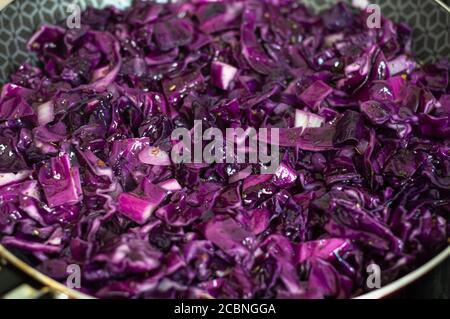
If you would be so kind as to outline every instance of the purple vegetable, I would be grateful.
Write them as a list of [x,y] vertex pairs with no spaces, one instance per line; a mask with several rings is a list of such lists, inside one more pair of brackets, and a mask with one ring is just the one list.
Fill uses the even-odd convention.
[[169,20],[158,22],[154,25],[154,34],[156,45],[163,51],[167,51],[171,49],[186,45],[191,43],[193,35],[193,27],[191,21],[184,19],[173,18]]
[[333,91],[331,87],[319,79],[310,86],[301,94],[299,98],[309,107],[314,110],[318,108],[320,103],[328,97]]
[[73,204],[82,200],[82,191],[78,167],[71,166],[69,156],[65,154],[61,156],[52,158],[40,168],[39,172],[38,179],[42,187],[49,205],[51,207],[59,206],[65,204]]
[[151,215],[161,203],[164,199],[167,193],[160,187],[153,184],[146,179],[144,179],[141,186],[142,195],[130,193],[120,193],[117,199],[118,203],[118,211],[128,218],[139,224],[143,224],[149,219]]
[[195,13],[200,23],[199,26],[200,30],[206,33],[215,33],[220,31],[224,31],[230,29],[236,28],[239,22],[238,19],[242,13],[243,6],[244,6],[242,2],[238,2],[227,4],[223,2],[208,2],[199,6]]
[[[81,29],[42,25],[27,45],[37,56],[37,65],[23,64],[3,87],[0,96],[0,244],[25,251],[38,269],[65,283],[65,266],[75,263],[82,267],[84,292],[104,298],[348,298],[366,291],[367,266],[375,263],[381,267],[383,286],[421,265],[448,245],[450,200],[450,114],[449,61],[443,60],[426,66],[415,60],[410,49],[412,29],[382,17],[380,29],[368,29],[363,22],[369,14],[340,3],[317,15],[294,0],[189,0],[160,4],[153,1],[136,0],[127,10],[88,8],[81,16]],[[260,163],[205,163],[178,163],[169,156],[183,147],[171,137],[174,129],[185,128],[193,147],[206,146],[195,134],[200,122],[204,130],[215,127],[225,134],[227,128],[268,129],[268,135],[259,132],[260,139],[279,146],[279,166],[269,175]],[[241,137],[238,141],[223,139],[248,154],[251,149]]]
[[322,117],[316,114],[299,110],[296,110],[295,115],[295,127],[301,127],[305,128],[310,127],[320,127],[325,123],[325,119]]
[[182,187],[178,182],[176,179],[169,179],[171,180],[164,181],[159,183],[158,186],[163,189],[167,191],[171,191],[173,192],[178,191],[182,189]]
[[252,235],[248,232],[247,232],[243,226],[239,224],[231,218],[223,216],[218,216],[208,221],[205,227],[204,234],[205,238],[217,246],[229,255],[238,258],[249,256],[248,249],[252,246],[253,242]]
[[281,188],[287,188],[293,185],[295,182],[297,178],[297,173],[292,168],[287,165],[281,162],[278,168],[274,174],[274,177],[273,184]]
[[238,71],[235,67],[221,62],[212,62],[211,67],[211,76],[213,85],[219,88],[227,91],[231,83],[235,77]]
[[140,152],[138,156],[140,161],[143,163],[153,165],[160,165],[164,166],[171,165],[170,157],[169,156],[166,152],[162,150],[157,147],[147,146]]

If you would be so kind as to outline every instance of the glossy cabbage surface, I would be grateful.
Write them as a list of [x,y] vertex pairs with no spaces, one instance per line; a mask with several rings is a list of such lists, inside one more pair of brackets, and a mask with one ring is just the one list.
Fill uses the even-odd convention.
[[[380,29],[368,29],[366,22],[369,14],[340,3],[317,16],[296,1],[277,0],[213,1],[194,0],[167,5],[137,0],[128,10],[88,8],[82,15],[80,29],[43,25],[30,40],[27,48],[39,57],[37,65],[22,65],[2,88],[0,99],[0,243],[27,252],[43,272],[65,283],[69,263],[82,266],[82,291],[103,298],[347,298],[366,292],[367,265],[380,265],[383,286],[419,266],[448,245],[450,202],[450,120],[449,61],[443,60],[430,65],[421,65],[410,50],[412,29],[382,17]],[[192,129],[195,120],[201,120],[204,127],[280,128],[280,166],[274,174],[261,174],[261,164],[173,164],[169,155],[174,145],[169,136],[175,128]]]

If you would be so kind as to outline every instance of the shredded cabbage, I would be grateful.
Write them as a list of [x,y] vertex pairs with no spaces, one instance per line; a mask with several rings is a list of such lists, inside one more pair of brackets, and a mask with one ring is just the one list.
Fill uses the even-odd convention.
[[[369,29],[365,23],[367,12],[352,9],[342,2],[316,16],[295,0],[189,1],[163,5],[148,1],[136,1],[128,10],[88,8],[82,15],[80,30],[43,24],[28,43],[28,48],[38,56],[38,65],[23,64],[3,87],[0,100],[0,243],[28,252],[40,270],[64,282],[66,265],[76,263],[82,268],[82,291],[98,297],[159,298],[347,298],[368,290],[365,284],[368,264],[380,265],[383,286],[425,262],[448,245],[450,202],[450,117],[449,60],[421,66],[410,51],[411,29],[382,17],[381,29]],[[170,138],[175,128],[193,129],[194,120],[201,120],[204,128],[215,127],[223,131],[230,127],[279,129],[280,165],[274,174],[263,174],[261,164],[229,163],[173,164],[170,151],[177,146]]]

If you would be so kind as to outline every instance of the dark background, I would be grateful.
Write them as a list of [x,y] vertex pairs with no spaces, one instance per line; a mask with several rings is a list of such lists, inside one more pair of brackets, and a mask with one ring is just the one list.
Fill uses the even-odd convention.
[[442,299],[450,299],[450,260],[448,257],[447,260],[442,263],[431,272],[399,293],[400,294],[394,298],[406,298],[421,299],[425,298]]

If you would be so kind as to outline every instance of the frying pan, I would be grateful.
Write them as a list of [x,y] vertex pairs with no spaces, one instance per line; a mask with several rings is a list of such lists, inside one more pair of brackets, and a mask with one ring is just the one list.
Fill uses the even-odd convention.
[[[70,14],[66,9],[69,4],[77,4],[84,10],[87,6],[102,7],[113,4],[118,7],[126,7],[132,2],[130,0],[0,0],[0,84],[7,82],[8,75],[24,62],[31,62],[32,58],[26,50],[26,43],[38,26],[44,23],[55,23],[62,20]],[[426,63],[444,57],[450,57],[450,9],[442,0],[373,0],[369,2],[379,5],[383,15],[397,22],[405,22],[413,27],[413,49],[420,61]],[[46,290],[58,297],[75,298],[92,298],[92,297],[70,288],[52,279],[34,268],[25,255],[0,245],[0,261],[10,264],[42,284]],[[397,292],[432,270],[450,256],[450,245],[436,256],[417,269],[381,288],[362,295],[356,298],[363,299],[374,299],[387,297]],[[302,0],[306,4],[318,12],[325,9],[337,1],[334,0]],[[347,0],[347,2],[358,5],[365,4],[368,0]],[[31,296],[39,295],[37,291],[31,291]]]

